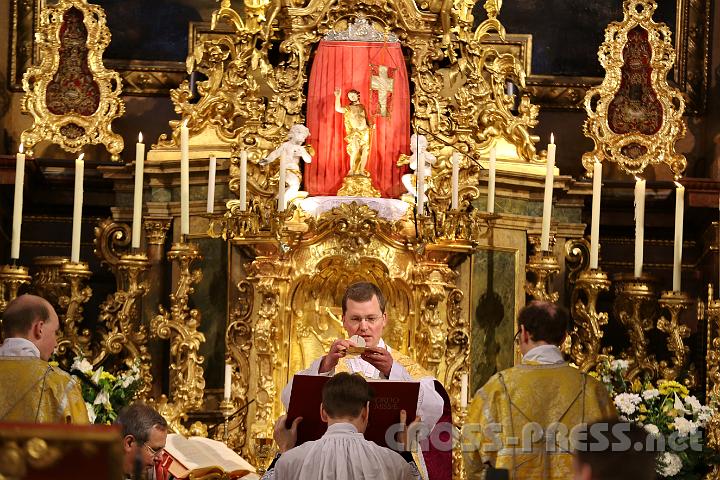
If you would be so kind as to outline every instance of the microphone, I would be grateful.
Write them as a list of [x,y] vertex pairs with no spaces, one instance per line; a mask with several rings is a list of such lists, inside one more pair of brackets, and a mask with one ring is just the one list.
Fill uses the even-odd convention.
[[428,134],[434,139],[442,143],[446,146],[451,148],[472,161],[482,170],[487,170],[480,163],[477,159],[460,150],[454,145],[439,137],[435,134],[421,127],[420,128],[416,123],[415,127],[416,131],[420,131],[424,134]]
[[[229,421],[236,417],[240,413],[244,410],[248,408],[256,399],[252,399],[242,406],[237,410],[227,417],[228,422]],[[208,429],[208,434],[213,433],[219,426],[225,422],[224,418],[223,421],[210,426]]]

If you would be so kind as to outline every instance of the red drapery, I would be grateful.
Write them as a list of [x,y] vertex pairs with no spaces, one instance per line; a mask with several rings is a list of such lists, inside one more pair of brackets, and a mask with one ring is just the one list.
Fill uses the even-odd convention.
[[[346,149],[343,115],[334,111],[334,90],[339,87],[342,91],[342,105],[348,105],[347,92],[353,88],[361,93],[360,103],[364,105],[371,124],[376,124],[367,167],[371,175],[373,184],[381,193],[383,197],[396,198],[404,191],[400,179],[405,170],[396,166],[399,154],[409,152],[410,117],[410,105],[408,76],[400,45],[396,43],[384,43],[321,41],[310,74],[307,108],[307,125],[311,133],[308,143],[315,148],[316,154],[311,164],[306,164],[304,173],[305,189],[312,195],[335,195],[349,169],[349,159]],[[393,91],[388,103],[391,112],[389,117],[374,116],[370,90],[371,64],[387,66],[394,78]]]

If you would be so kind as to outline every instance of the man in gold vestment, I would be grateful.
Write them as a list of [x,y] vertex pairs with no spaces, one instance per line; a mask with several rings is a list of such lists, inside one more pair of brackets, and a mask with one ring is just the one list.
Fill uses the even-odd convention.
[[0,394],[0,422],[32,422],[89,424],[87,411],[79,385],[73,377],[48,362],[57,344],[57,332],[59,328],[59,320],[54,308],[43,298],[31,295],[22,295],[9,303],[2,317],[2,329],[4,341],[0,347],[0,383],[3,387]]
[[463,434],[463,447],[468,478],[479,478],[483,470],[489,466],[510,471],[510,479],[532,480],[537,479],[570,479],[573,475],[572,450],[569,440],[573,428],[582,424],[615,417],[616,413],[606,389],[601,383],[565,362],[559,347],[564,341],[569,322],[569,314],[563,308],[547,302],[533,302],[521,310],[518,320],[519,331],[516,336],[523,356],[521,364],[497,373],[476,393],[469,408]]

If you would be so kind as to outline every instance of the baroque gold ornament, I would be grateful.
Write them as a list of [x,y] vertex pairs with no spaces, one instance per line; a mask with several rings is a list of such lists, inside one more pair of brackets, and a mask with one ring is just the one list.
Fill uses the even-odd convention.
[[611,23],[606,29],[604,41],[598,52],[600,62],[606,71],[606,75],[601,85],[590,89],[585,96],[585,109],[588,116],[584,128],[585,134],[595,142],[594,150],[583,155],[582,163],[587,171],[592,172],[594,160],[616,162],[622,170],[631,175],[641,174],[649,165],[666,164],[677,179],[682,176],[687,164],[686,159],[675,151],[675,143],[685,135],[686,127],[682,117],[685,107],[685,99],[680,91],[667,85],[667,77],[675,62],[675,52],[672,42],[672,33],[667,25],[653,21],[652,17],[657,6],[656,2],[648,0],[624,0],[624,21]]
[[119,74],[104,67],[103,54],[110,41],[110,32],[106,25],[104,10],[100,6],[89,4],[84,0],[60,0],[56,5],[43,7],[36,37],[41,63],[28,69],[23,78],[23,89],[25,93],[22,103],[22,111],[32,116],[34,125],[22,133],[21,140],[31,156],[33,147],[43,141],[49,141],[69,152],[77,152],[88,144],[103,144],[114,160],[118,160],[124,144],[122,137],[112,131],[111,122],[123,115],[125,108],[121,99],[122,85]]

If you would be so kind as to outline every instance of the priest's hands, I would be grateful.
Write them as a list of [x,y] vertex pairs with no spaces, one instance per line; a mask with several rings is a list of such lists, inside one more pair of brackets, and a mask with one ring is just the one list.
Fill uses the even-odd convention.
[[329,352],[322,360],[319,367],[319,373],[326,373],[334,369],[338,363],[339,359],[345,356],[349,347],[352,346],[357,346],[355,343],[345,339],[337,339],[332,344]]
[[282,415],[276,422],[274,428],[273,437],[275,440],[281,453],[284,453],[294,447],[297,441],[297,430],[298,424],[302,421],[302,417],[296,418],[289,429],[286,426],[287,415]]
[[371,364],[376,368],[387,378],[389,378],[394,361],[392,356],[387,349],[378,347],[366,347],[365,351],[362,355],[361,358]]
[[404,409],[400,411],[400,422],[402,426],[397,438],[400,444],[404,447],[404,451],[415,451],[417,447],[421,425],[422,420],[418,415],[409,426],[406,425],[407,419],[407,414]]

